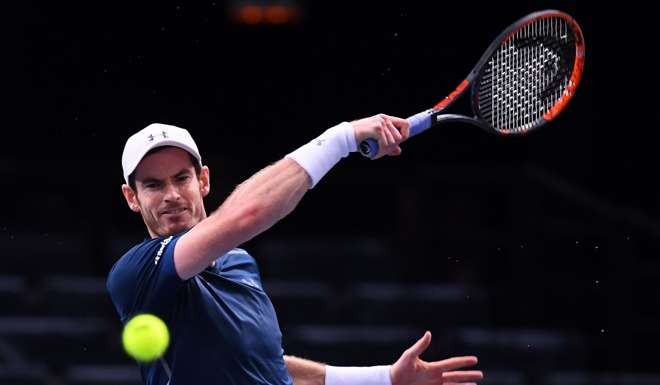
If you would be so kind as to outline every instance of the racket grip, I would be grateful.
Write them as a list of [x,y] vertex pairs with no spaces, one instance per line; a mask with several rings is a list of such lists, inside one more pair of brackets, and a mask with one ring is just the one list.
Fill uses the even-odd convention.
[[[409,124],[409,138],[414,136],[426,130],[431,127],[432,119],[432,108],[409,117],[406,119]],[[369,138],[360,143],[359,150],[362,155],[368,158],[373,159],[378,154],[379,148],[378,141],[372,138]]]
[[379,147],[378,143],[375,139],[369,138],[360,143],[359,148],[360,153],[364,156],[371,159],[378,153]]

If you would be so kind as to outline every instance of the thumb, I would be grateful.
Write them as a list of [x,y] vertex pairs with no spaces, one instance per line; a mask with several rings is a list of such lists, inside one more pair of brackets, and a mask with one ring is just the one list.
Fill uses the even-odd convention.
[[408,350],[410,354],[414,355],[416,357],[420,356],[428,347],[430,344],[432,337],[431,333],[427,330],[424,335]]

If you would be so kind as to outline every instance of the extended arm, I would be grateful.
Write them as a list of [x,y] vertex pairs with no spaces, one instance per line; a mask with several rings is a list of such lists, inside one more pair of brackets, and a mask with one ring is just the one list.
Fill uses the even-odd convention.
[[475,365],[478,359],[473,356],[455,357],[433,362],[427,362],[420,359],[420,355],[427,349],[431,341],[431,332],[426,332],[423,337],[403,353],[397,361],[391,366],[359,367],[335,367],[291,356],[284,356],[286,365],[295,385],[421,385],[460,384],[465,385],[474,384],[483,378],[483,372],[476,370],[456,370]]
[[309,187],[309,177],[303,168],[291,159],[285,158],[263,169],[241,184],[236,189],[216,211],[199,223],[179,240],[175,249],[175,264],[177,272],[182,279],[190,278],[206,268],[214,259],[272,226],[276,222],[293,210]]
[[384,115],[372,117],[341,125],[327,131],[318,138],[295,151],[287,157],[263,169],[238,186],[235,190],[217,210],[180,238],[175,247],[174,260],[178,275],[183,279],[187,279],[202,271],[218,256],[247,241],[269,228],[292,211],[308,189],[316,183],[342,157],[355,150],[355,143],[370,137],[377,137],[382,144],[382,150],[378,157],[388,154],[397,155],[401,152],[398,144],[408,137],[408,124],[405,120]]

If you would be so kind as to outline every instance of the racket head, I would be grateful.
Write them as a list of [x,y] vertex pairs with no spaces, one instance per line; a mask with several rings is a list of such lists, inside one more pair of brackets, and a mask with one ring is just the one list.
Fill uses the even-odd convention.
[[525,134],[544,125],[558,116],[566,107],[574,95],[582,77],[585,57],[585,46],[583,34],[578,24],[569,14],[556,10],[545,10],[530,14],[516,21],[499,35],[484,54],[467,79],[471,85],[471,97],[472,109],[479,126],[491,132],[502,135],[518,135]]

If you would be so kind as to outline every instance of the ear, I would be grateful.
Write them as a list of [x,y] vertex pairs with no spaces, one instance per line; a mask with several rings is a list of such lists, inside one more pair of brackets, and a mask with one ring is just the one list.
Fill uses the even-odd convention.
[[206,197],[209,194],[210,190],[210,171],[208,167],[206,166],[202,166],[199,177],[200,191],[202,195],[202,197]]
[[135,212],[140,212],[140,207],[136,194],[130,186],[126,184],[123,184],[121,188],[122,188],[122,192],[125,198],[130,209]]

